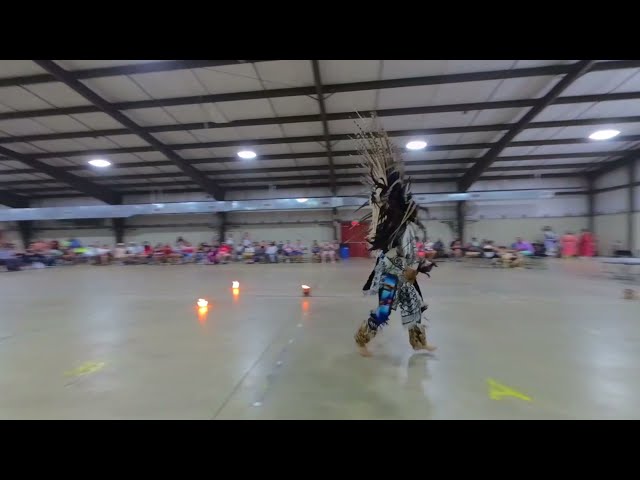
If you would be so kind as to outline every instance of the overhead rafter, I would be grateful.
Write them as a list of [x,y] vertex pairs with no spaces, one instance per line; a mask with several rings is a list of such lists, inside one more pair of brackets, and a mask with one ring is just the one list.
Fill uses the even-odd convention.
[[[460,83],[539,76],[552,76],[565,74],[570,71],[571,65],[554,65],[550,66],[443,75],[336,84],[323,86],[324,93],[328,94],[407,87]],[[312,96],[316,94],[316,87],[291,87],[287,88],[205,95],[112,103],[112,107],[120,111],[125,110],[224,102],[298,96]],[[71,107],[0,113],[0,120],[101,112],[97,106]],[[593,69],[598,71],[635,68],[640,67],[640,61],[632,60],[606,61],[597,63]],[[516,108],[535,105],[535,100],[503,101],[501,108]],[[639,94],[631,93],[609,94],[609,98],[621,100],[637,99]],[[583,95],[579,103],[599,101],[600,95]],[[427,113],[441,113],[440,106],[433,106]],[[576,103],[575,99],[568,100],[560,99],[556,104],[561,104],[565,101]],[[478,109],[478,107],[468,109],[471,110]]]
[[[536,101],[536,105],[523,116],[514,126],[509,129],[505,135],[487,151],[480,160],[472,166],[458,183],[458,187],[461,192],[466,192],[470,187],[495,160],[498,156],[512,141],[531,121],[557,98],[572,84],[580,77],[591,70],[595,63],[593,60],[584,60],[572,65],[570,72],[565,75],[549,92],[540,99]],[[513,142],[513,147],[517,143]],[[521,144],[526,142],[517,142]]]
[[[265,138],[252,141],[240,140],[202,142],[172,144],[162,144],[164,149],[169,151],[235,147],[245,147],[261,145],[270,145],[324,142],[324,135],[278,138]],[[61,151],[26,154],[29,158],[38,159],[45,159],[62,158],[95,155],[111,155],[137,153],[148,153],[160,150],[154,146],[137,146],[135,147],[121,147],[109,149]],[[530,140],[510,142],[509,147],[524,147],[558,145],[590,144],[594,141],[587,138],[560,138],[556,139]],[[444,145],[432,145],[428,148],[430,152],[494,149],[500,142],[485,142]],[[386,132],[391,138],[417,135],[424,135],[424,130],[396,130]],[[620,135],[608,141],[616,143],[640,141],[640,135]],[[340,141],[351,140],[350,135],[346,134],[335,134],[330,136],[331,141]],[[333,157],[344,156],[345,152],[357,155],[354,151],[331,150]],[[318,158],[326,156],[326,152],[317,153]],[[188,159],[180,158],[182,162],[193,163]],[[301,158],[297,153],[291,158]],[[280,158],[284,158],[285,153],[281,155],[275,154]],[[267,155],[261,155],[261,160],[265,159]],[[223,163],[214,161],[208,163]]]
[[[305,176],[300,174],[304,172],[325,172],[325,166],[300,166],[293,169],[289,167],[279,167],[233,170],[226,170],[215,173],[219,182],[241,182],[254,183],[258,181],[266,183],[275,179],[263,177],[264,175],[278,173],[289,174],[291,179],[309,180],[316,179],[316,176]],[[526,166],[517,165],[490,167],[486,173],[497,172],[555,170],[579,170],[586,167],[589,163],[545,164]],[[174,182],[176,177],[180,177],[184,174],[160,172],[147,174],[101,175],[93,180],[97,182],[119,182],[129,180],[164,180],[168,183]],[[466,173],[467,168],[423,169],[412,169],[406,168],[406,174],[410,176],[423,175],[440,175],[444,174],[455,175]],[[55,181],[48,179],[37,179],[33,180],[0,181],[0,188],[21,185],[33,186],[51,184]],[[358,164],[342,164],[334,166],[336,170],[362,170],[362,166]],[[347,173],[340,176],[342,178],[359,178],[362,173]],[[408,164],[407,167],[418,166],[434,166],[433,162],[419,165]],[[104,184],[117,188],[126,188],[121,184]],[[327,178],[327,174],[317,175],[318,179]],[[231,176],[237,176],[242,174],[242,178],[227,178]],[[245,175],[260,175],[256,179]],[[152,184],[162,186],[162,182]],[[576,172],[582,176],[582,172]]]
[[37,64],[77,93],[85,98],[102,111],[126,127],[132,132],[151,145],[153,150],[157,150],[169,159],[207,193],[217,200],[222,200],[225,192],[217,186],[213,181],[186,161],[170,148],[145,131],[129,118],[117,110],[109,103],[78,80],[69,72],[63,69],[50,60],[33,60]]
[[[315,182],[326,181],[322,185],[326,185],[327,175],[309,175],[305,176],[293,175],[293,176],[245,178],[223,179],[222,184],[227,187],[243,185],[247,188],[252,189],[276,185],[280,182],[314,182],[304,184],[308,187],[315,187],[320,184]],[[436,170],[407,172],[411,174],[413,183],[427,183],[456,182],[460,177],[454,175],[464,173],[459,170]],[[129,189],[151,189],[143,191],[162,191],[167,187],[172,189],[179,186],[190,187],[196,187],[191,180],[172,180],[167,182],[153,183],[121,183],[113,186],[119,188],[122,194],[130,193]],[[583,176],[580,172],[564,173],[520,174],[500,176],[496,175],[483,176],[483,179],[492,180],[505,180],[525,178],[574,178]],[[68,187],[60,186],[28,186],[26,187],[14,187],[14,192],[24,194],[47,192],[63,192],[68,191]],[[361,173],[350,173],[339,176],[337,185],[343,186],[344,182],[350,182],[361,178]],[[290,184],[282,184],[283,187],[292,188]],[[417,178],[416,175],[424,175],[424,178]],[[449,175],[447,177],[438,175]]]
[[108,188],[94,183],[86,179],[40,161],[31,158],[25,154],[19,153],[0,146],[0,154],[5,156],[12,160],[18,161],[42,173],[44,173],[56,180],[69,185],[74,189],[87,195],[98,199],[109,204],[121,204],[122,198],[119,194]]
[[[624,155],[625,151],[605,151],[601,152],[587,152],[506,156],[498,157],[494,162],[527,161],[550,161],[568,159],[582,159],[599,157],[603,158],[608,157]],[[479,158],[463,158],[433,159],[425,160],[411,160],[405,162],[410,167],[419,166],[432,166],[465,164],[478,162]],[[166,160],[161,161],[149,161],[114,163],[109,169],[132,168],[148,168],[174,166],[173,162]],[[307,152],[306,153],[294,154],[288,153],[284,154],[264,155],[260,157],[261,162],[295,159],[316,158],[321,158],[324,152]],[[217,158],[208,158],[186,159],[191,165],[210,165],[236,162],[236,157],[221,157]],[[40,173],[34,169],[14,169],[10,170],[0,170],[0,175],[32,174]],[[85,165],[68,165],[56,168],[65,171],[72,171],[89,170]],[[334,151],[334,157],[357,156],[358,151]],[[344,164],[337,164],[333,166],[337,170],[345,168]],[[276,167],[284,171],[291,171],[293,167]],[[227,169],[215,173],[223,174],[230,173]],[[312,166],[311,169],[321,170],[322,166]],[[594,164],[579,164],[577,168]],[[105,178],[106,176],[101,175],[95,178]],[[180,172],[167,175],[180,175]],[[253,171],[261,169],[242,170],[245,171]],[[268,167],[264,170],[273,170]],[[296,167],[300,169],[308,167]]]
[[[170,60],[147,63],[141,63],[117,66],[78,70],[73,71],[74,77],[81,80],[114,76],[131,75],[158,72],[163,72],[188,69],[207,68],[263,61],[270,61],[268,60]],[[0,87],[39,84],[59,81],[52,74],[39,74],[37,75],[21,76],[4,78],[0,79]]]
[[318,60],[311,60],[316,93],[320,111],[320,119],[322,124],[327,157],[329,165],[329,182],[332,194],[336,195],[336,186],[334,166],[330,134],[327,118],[326,105],[325,105],[322,81],[321,76],[319,62]]
[[590,178],[594,179],[599,177],[618,168],[624,167],[630,164],[640,158],[640,149],[636,149],[629,151],[617,152],[623,156],[613,161],[597,163],[589,165],[592,169],[585,172]]
[[[157,133],[176,132],[207,129],[303,123],[323,121],[320,115],[299,115],[236,120],[225,123],[206,123],[200,122],[140,127],[148,133]],[[128,135],[132,132],[125,128],[92,130],[0,137],[0,144],[103,137],[112,136]],[[532,122],[525,129],[533,129],[632,123],[640,123],[640,116],[626,116],[624,117],[611,117]],[[421,130],[421,134],[430,135],[487,132],[507,130],[515,125],[514,123],[499,124],[471,125],[462,126],[430,128]],[[382,109],[362,112],[361,116],[367,117],[373,115],[378,117],[416,115],[420,114],[415,112],[427,107],[411,107],[396,109]],[[357,114],[350,112],[327,113],[326,117],[328,121],[336,120],[355,119]],[[458,111],[469,111],[464,104],[455,104],[450,106]],[[490,104],[499,102],[486,102]]]
[[0,190],[0,204],[14,208],[25,208],[29,206],[28,198],[17,195],[8,191]]

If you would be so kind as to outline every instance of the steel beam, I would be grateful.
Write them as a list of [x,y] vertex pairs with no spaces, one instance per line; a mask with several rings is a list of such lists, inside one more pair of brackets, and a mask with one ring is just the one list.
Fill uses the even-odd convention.
[[316,93],[320,111],[320,117],[323,129],[323,133],[329,167],[329,182],[331,186],[332,195],[336,195],[336,186],[334,165],[330,135],[329,125],[328,125],[326,108],[324,100],[323,86],[321,76],[319,62],[318,60],[311,60]]
[[595,196],[594,179],[590,177],[587,177],[587,191],[588,213],[588,227],[590,232],[595,233]]
[[[551,66],[444,75],[337,84],[324,86],[323,90],[325,94],[344,93],[360,91],[432,85],[448,84],[541,76],[553,76],[567,74],[571,70],[571,65],[555,65]],[[115,103],[111,105],[118,110],[138,109],[197,104],[298,96],[310,96],[315,94],[315,87],[293,87],[288,88],[183,97]],[[96,112],[101,111],[96,107],[70,107],[66,108],[37,110],[26,112],[5,112],[0,114],[0,119],[31,118],[38,116],[65,115]],[[635,68],[640,67],[640,61],[625,60],[599,62],[594,66],[593,71],[600,71]],[[501,108],[517,108],[535,105],[536,100],[518,100],[505,102]],[[623,92],[619,94],[608,94],[609,99],[629,100],[639,98],[640,94]],[[602,95],[585,95],[578,103],[601,101],[594,98],[602,98]],[[560,99],[556,103],[576,103],[576,99]],[[434,106],[429,113],[441,113],[440,107]],[[486,108],[473,107],[468,110]]]
[[132,132],[151,145],[152,150],[158,151],[170,160],[206,192],[219,201],[224,198],[224,193],[213,181],[187,162],[170,148],[142,129],[128,117],[117,110],[109,103],[78,80],[69,72],[63,69],[50,60],[34,60],[37,64],[77,93],[89,101],[101,111],[120,123]]
[[25,208],[29,206],[29,202],[27,198],[19,195],[17,195],[8,191],[0,190],[0,204],[10,207],[15,208]]
[[[602,157],[611,157],[625,155],[626,151],[607,151],[603,152],[589,152],[527,155],[513,156],[499,156],[495,162],[522,161],[536,161],[591,158]],[[408,167],[425,166],[458,165],[478,162],[479,158],[461,158],[418,160],[404,161]],[[261,162],[294,159],[319,158],[323,157],[323,152],[308,152],[310,153],[263,155],[259,158]],[[130,168],[163,167],[175,165],[170,161],[149,161],[114,163],[109,169]],[[238,161],[237,157],[221,157],[217,158],[208,158],[186,159],[191,165],[233,163]],[[16,169],[14,170],[0,170],[0,175],[29,174],[40,173],[35,169]],[[69,165],[56,168],[66,171],[91,170],[87,165]],[[333,151],[334,157],[357,156],[358,151]],[[307,167],[276,167],[288,171]],[[334,167],[337,170],[347,167],[337,163]],[[584,164],[584,166],[591,165],[600,165],[598,164]]]
[[[486,154],[482,157],[480,161],[474,164],[459,182],[459,191],[467,191],[476,180],[482,175],[483,171],[490,167],[501,152],[511,144],[513,139],[538,115],[548,106],[552,104],[560,95],[580,77],[591,70],[595,63],[593,60],[583,60],[571,66],[570,72],[565,75],[549,92],[540,99],[536,101],[536,105],[523,116],[498,142],[494,144]],[[521,144],[529,142],[517,142]]]
[[[164,145],[164,149],[175,150],[193,150],[214,148],[243,147],[266,145],[324,142],[324,136],[302,136],[297,137],[257,139],[253,141],[244,141],[240,140],[171,144]],[[154,152],[159,150],[154,146],[139,146],[137,147],[122,147],[110,149],[61,151],[32,154],[25,154],[28,158],[43,159],[125,154]],[[508,147],[523,147],[584,144],[594,143],[589,138],[564,138],[562,139],[552,139],[517,141],[509,143]],[[503,143],[500,141],[492,143],[488,142],[445,145],[433,145],[427,148],[429,152],[495,149],[499,154],[502,150],[496,150]],[[281,154],[260,156],[260,161],[266,158],[275,159],[284,159],[287,155],[291,158],[312,158],[308,154]],[[610,142],[640,142],[640,135],[620,135],[610,140]],[[410,136],[420,134],[421,130],[387,131],[390,137]],[[358,151],[352,150],[345,151],[337,150],[332,150],[333,157],[339,156],[358,155]],[[350,140],[350,135],[330,135],[332,141],[343,140]],[[230,160],[217,159],[206,163],[223,163]],[[314,156],[320,158],[325,156],[327,152],[320,152]],[[183,162],[195,163],[196,159],[182,159]],[[618,156],[625,152],[617,152]],[[234,157],[234,161],[241,161]]]
[[[206,129],[224,128],[318,122],[322,121],[321,115],[300,115],[238,120],[234,120],[227,123],[200,122],[140,127],[149,133],[179,132]],[[94,130],[13,136],[0,138],[0,144],[20,143],[56,140],[90,138],[126,135],[131,133],[127,128],[116,128],[114,129]],[[631,123],[640,123],[640,116],[627,116],[625,117],[613,117],[534,122],[527,125],[526,129],[550,128]],[[513,127],[514,123],[500,124],[473,125],[465,126],[443,127],[418,130],[419,134],[430,135],[438,135],[464,133],[493,132],[507,130]],[[375,115],[379,117],[413,115],[420,114],[421,107],[411,107],[398,109],[386,109],[363,112],[363,116]],[[353,112],[326,113],[326,119],[330,121],[349,119],[356,119],[357,115]],[[458,111],[468,111],[465,104],[455,104],[450,106]],[[416,131],[408,130],[409,134]],[[491,104],[496,102],[487,102]]]
[[628,182],[627,189],[628,208],[627,209],[627,240],[628,248],[632,251],[635,256],[636,253],[635,237],[634,218],[634,205],[635,197],[634,193],[635,173],[635,160],[627,165]]
[[[204,68],[208,68],[245,63],[251,63],[269,60],[169,60],[150,63],[142,63],[118,66],[102,67],[90,69],[74,70],[73,73],[74,77],[82,80],[115,76],[132,75],[190,69]],[[34,75],[4,78],[0,79],[0,87],[19,86],[48,83],[58,81],[55,76],[48,74],[38,74]]]
[[112,218],[112,225],[116,244],[120,243],[124,243],[126,220],[123,218]]
[[68,184],[74,189],[87,195],[98,199],[106,203],[113,204],[117,204],[121,202],[121,196],[108,188],[94,183],[82,177],[72,174],[30,157],[28,155],[13,151],[1,146],[0,147],[0,154],[12,160],[18,161],[40,172],[48,175],[56,181]]
[[[260,175],[259,180],[264,181],[264,174],[280,173],[290,174],[291,178],[304,180],[309,178],[299,174],[303,172],[314,171],[325,171],[325,166],[302,166],[298,167],[280,167],[237,170],[226,170],[216,173],[216,178],[220,181],[246,181],[250,182],[257,180],[250,177],[234,178],[226,178],[232,175]],[[169,173],[159,172],[159,173],[143,174],[103,175],[93,178],[96,183],[129,180],[149,180],[156,179],[171,182],[177,177],[186,177],[182,172]],[[499,166],[488,168],[487,172],[534,171],[543,170],[581,169],[587,167],[588,163],[574,164],[566,164],[537,165],[529,166]],[[419,175],[462,174],[466,172],[466,168],[425,169],[415,170],[405,168],[406,173],[410,176]],[[45,185],[54,181],[49,179],[30,179],[0,182],[0,188],[22,185]],[[360,171],[364,171],[359,164],[334,165],[336,170],[356,169]],[[429,162],[420,163],[410,164],[406,167],[421,166],[431,166],[438,164]],[[362,172],[355,174],[345,174],[345,176],[361,176]],[[161,185],[161,183],[145,184],[146,185]],[[8,171],[15,174],[15,171]],[[324,178],[325,174],[320,176]]]

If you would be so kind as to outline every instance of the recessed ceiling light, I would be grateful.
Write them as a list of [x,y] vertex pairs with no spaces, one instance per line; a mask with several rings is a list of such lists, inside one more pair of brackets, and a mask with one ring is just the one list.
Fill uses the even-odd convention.
[[410,150],[418,150],[426,148],[427,144],[427,142],[420,140],[414,140],[416,141],[411,141],[406,144],[406,148]]
[[620,134],[620,131],[612,129],[608,129],[604,130],[600,130],[595,132],[590,135],[589,136],[590,139],[595,140],[607,140],[612,138]]
[[88,162],[91,166],[102,168],[107,167],[111,165],[111,162],[107,160],[103,159],[93,159]]
[[240,158],[247,159],[252,159],[256,157],[257,155],[254,151],[246,150],[245,150],[237,153],[237,154]]

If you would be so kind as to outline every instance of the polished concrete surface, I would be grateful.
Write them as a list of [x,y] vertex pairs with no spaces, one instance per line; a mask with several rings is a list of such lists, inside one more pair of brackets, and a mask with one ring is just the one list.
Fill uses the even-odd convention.
[[[434,354],[414,353],[395,313],[390,326],[373,342],[371,359],[357,355],[352,334],[373,303],[359,292],[373,262],[356,260],[336,265],[281,265],[70,267],[0,274],[0,419],[517,419],[640,418],[640,301],[622,299],[623,284],[604,279],[594,261],[552,261],[548,270],[484,269],[450,262],[434,270],[432,280],[421,275],[421,286],[430,304],[430,340],[440,348]],[[199,315],[195,304],[200,296],[211,301],[207,315]],[[304,299],[299,288],[303,282],[312,286],[312,296]],[[240,281],[239,295],[231,293],[232,280]],[[491,380],[520,393],[508,394]]]

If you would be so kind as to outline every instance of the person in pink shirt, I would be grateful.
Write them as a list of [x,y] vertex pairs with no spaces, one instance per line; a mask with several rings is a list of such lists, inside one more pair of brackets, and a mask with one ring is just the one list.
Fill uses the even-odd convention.
[[562,257],[565,258],[575,257],[578,252],[578,239],[572,232],[568,232],[561,237],[561,241]]

